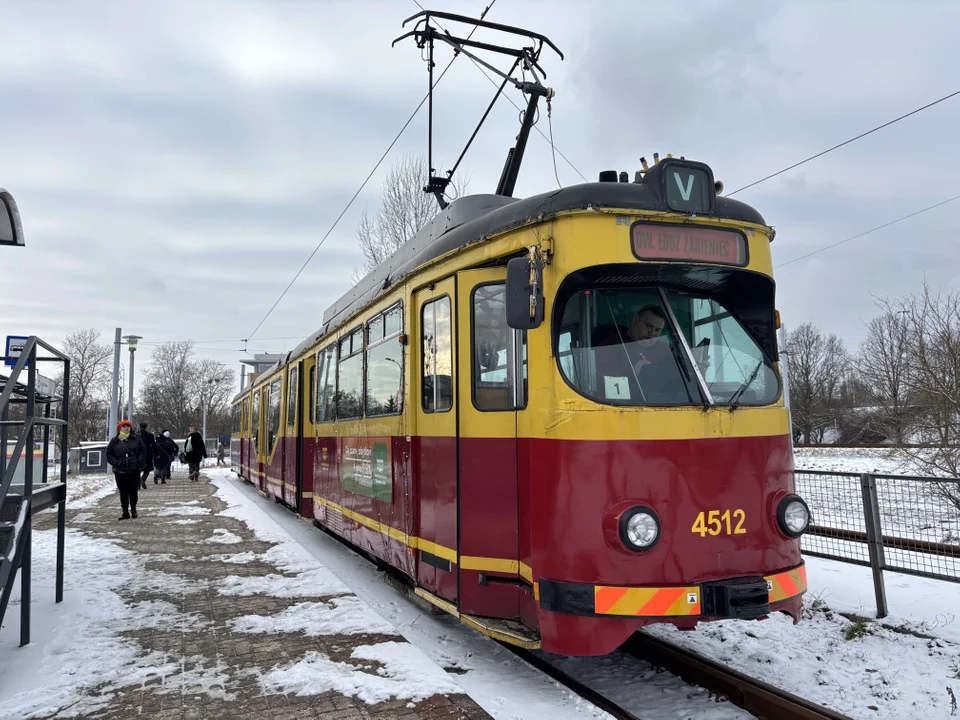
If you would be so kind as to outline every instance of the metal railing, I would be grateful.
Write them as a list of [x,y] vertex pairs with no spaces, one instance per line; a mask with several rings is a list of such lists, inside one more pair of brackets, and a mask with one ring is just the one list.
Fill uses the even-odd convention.
[[796,490],[808,503],[813,517],[811,526],[801,541],[802,552],[808,555],[870,567],[873,575],[878,617],[885,617],[888,613],[883,570],[960,583],[960,479],[795,470]]
[[[30,643],[32,536],[32,518],[37,512],[58,505],[55,595],[56,602],[62,602],[63,593],[66,485],[65,487],[67,452],[60,452],[60,482],[48,482],[48,459],[50,427],[59,427],[61,449],[68,446],[69,389],[70,359],[37,337],[29,337],[8,376],[0,376],[0,474],[0,624],[4,617],[17,575],[21,578],[20,618],[21,646]],[[63,397],[46,396],[37,392],[37,362],[63,363]],[[36,435],[37,427],[42,428],[43,461],[39,488],[34,484]],[[20,428],[9,464],[7,460],[7,440],[9,428]],[[29,455],[23,471],[23,485],[14,485],[13,481],[20,458]],[[51,405],[61,402],[61,418],[51,418]],[[11,406],[24,406],[22,417],[11,419]],[[38,347],[44,349],[50,356],[37,356]],[[26,369],[26,384],[19,379]],[[38,415],[38,406],[42,408],[42,415]],[[3,357],[2,361],[15,360]]]

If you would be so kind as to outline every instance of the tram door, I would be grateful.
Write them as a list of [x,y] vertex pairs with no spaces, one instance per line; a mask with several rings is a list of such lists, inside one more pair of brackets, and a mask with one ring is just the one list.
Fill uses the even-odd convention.
[[413,453],[415,461],[419,518],[417,558],[417,582],[429,591],[452,602],[457,602],[457,416],[455,341],[457,329],[455,325],[456,285],[454,278],[448,278],[414,294],[412,308],[411,357],[418,357],[420,361],[413,364],[413,403],[417,419]]
[[460,530],[459,535],[460,611],[469,614],[508,619],[519,619],[522,584],[519,573],[517,409],[525,406],[525,334],[507,327],[505,307],[505,267],[460,272],[457,279],[457,306],[459,389],[459,468]]
[[286,413],[283,443],[282,472],[282,495],[284,502],[293,508],[298,509],[297,464],[299,453],[300,414],[299,410],[300,386],[300,363],[294,363],[289,366],[287,373]]
[[263,473],[264,437],[263,433],[264,421],[264,388],[256,388],[253,393],[252,430],[252,451],[250,459],[251,475],[251,480],[258,488],[263,489]]

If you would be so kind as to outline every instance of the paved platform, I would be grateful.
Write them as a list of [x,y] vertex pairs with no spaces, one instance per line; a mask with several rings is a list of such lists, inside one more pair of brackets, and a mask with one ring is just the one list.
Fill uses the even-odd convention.
[[[491,717],[456,685],[456,673],[443,670],[400,636],[314,560],[290,556],[291,543],[268,541],[244,515],[261,511],[249,507],[232,515],[208,478],[190,483],[185,474],[175,474],[167,485],[154,485],[152,478],[140,493],[139,518],[120,521],[119,500],[115,492],[89,511],[70,511],[67,525],[88,537],[110,541],[130,552],[117,561],[141,570],[112,590],[144,620],[135,627],[120,625],[117,630],[138,652],[127,686],[113,680],[81,689],[75,709],[109,696],[109,701],[82,717],[190,719],[211,718],[328,718],[332,720],[360,718],[484,718]],[[417,699],[396,689],[406,686],[444,686],[448,691]],[[397,674],[398,665],[413,668],[410,678]],[[77,716],[67,706],[56,716]],[[67,561],[76,550],[68,544]],[[38,519],[38,530],[50,519]]]

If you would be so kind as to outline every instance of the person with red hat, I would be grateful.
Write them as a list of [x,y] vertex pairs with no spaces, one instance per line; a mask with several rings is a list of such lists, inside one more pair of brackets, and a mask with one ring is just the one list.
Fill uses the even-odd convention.
[[132,423],[128,420],[122,420],[117,426],[117,435],[110,440],[106,452],[107,462],[112,466],[120,496],[122,511],[121,520],[138,517],[137,511],[138,491],[140,484],[141,472],[146,464],[146,448],[140,437],[133,433]]

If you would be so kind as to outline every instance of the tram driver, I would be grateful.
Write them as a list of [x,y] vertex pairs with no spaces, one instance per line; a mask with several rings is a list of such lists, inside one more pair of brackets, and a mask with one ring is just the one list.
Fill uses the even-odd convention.
[[[606,399],[616,401],[670,403],[685,403],[693,401],[690,395],[698,392],[692,378],[685,378],[686,371],[681,368],[679,352],[671,333],[662,334],[667,322],[665,311],[657,305],[645,305],[634,314],[629,327],[616,324],[599,326],[592,334],[591,343],[596,353],[597,383],[598,393]],[[709,364],[705,359],[698,364],[703,372]]]

